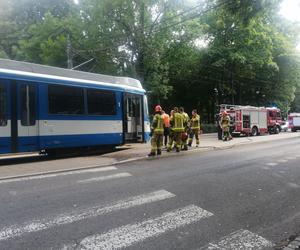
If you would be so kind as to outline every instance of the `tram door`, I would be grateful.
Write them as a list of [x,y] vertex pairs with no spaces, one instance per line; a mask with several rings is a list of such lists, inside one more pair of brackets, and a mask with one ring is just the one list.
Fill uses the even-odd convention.
[[7,153],[11,152],[11,148],[10,135],[11,132],[9,108],[8,105],[9,101],[8,94],[9,93],[8,88],[8,82],[9,81],[0,79],[0,153]]
[[10,90],[11,100],[11,151],[16,152],[37,151],[39,148],[38,141],[39,143],[38,136],[39,134],[38,129],[37,106],[37,87],[35,84],[26,82],[12,81]]
[[144,140],[143,125],[143,114],[142,103],[143,105],[142,98],[144,96],[133,94],[125,93],[124,96],[124,126],[125,142],[141,142]]

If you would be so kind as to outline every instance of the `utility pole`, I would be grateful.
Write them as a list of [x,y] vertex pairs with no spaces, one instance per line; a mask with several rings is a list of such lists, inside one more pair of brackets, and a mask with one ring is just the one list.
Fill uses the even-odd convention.
[[137,66],[137,70],[138,78],[142,81],[140,82],[144,82],[145,74],[145,66],[144,62],[145,58],[145,38],[144,34],[145,30],[145,5],[144,0],[138,0],[140,1],[136,1],[136,3],[139,8],[140,15],[139,18],[139,23],[140,27],[139,31],[135,31],[138,33],[136,34],[138,38],[136,43],[135,45],[138,51]]
[[233,105],[235,104],[234,91],[234,87],[233,72],[233,66],[231,65],[230,77],[231,85],[231,93],[232,91],[231,96],[231,100],[232,98],[231,103]]
[[219,111],[219,92],[217,87],[214,88],[215,102],[215,108],[214,111],[216,115]]
[[72,51],[72,47],[70,38],[70,34],[71,33],[67,32],[67,61],[68,69],[72,69],[73,68]]

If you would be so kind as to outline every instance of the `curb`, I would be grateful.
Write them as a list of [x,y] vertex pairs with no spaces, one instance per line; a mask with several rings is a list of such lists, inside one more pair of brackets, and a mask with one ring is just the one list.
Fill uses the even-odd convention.
[[[0,181],[7,180],[23,178],[30,177],[45,175],[52,174],[62,173],[76,171],[92,169],[103,167],[106,167],[115,165],[119,165],[131,162],[142,160],[147,160],[156,159],[154,158],[150,158],[147,156],[139,156],[141,157],[136,157],[110,163],[95,165],[84,167],[74,168],[70,169],[66,169],[54,171],[47,171],[38,173],[34,173],[25,175],[19,175],[3,177],[2,179],[0,176]],[[184,152],[185,154],[189,152],[191,153],[196,151],[200,151],[201,147],[198,149],[194,149],[187,151]],[[177,156],[175,155],[169,155],[165,154],[165,155],[160,156],[160,158],[164,158],[172,156]],[[203,150],[203,151],[207,151],[215,149],[213,147],[212,149]]]
[[30,177],[54,174],[69,172],[76,171],[91,169],[102,167],[106,167],[114,165],[114,163],[106,163],[108,164],[99,165],[95,165],[84,167],[75,168],[69,169],[60,170],[52,171],[48,171],[37,173],[35,173],[24,175],[9,176],[1,178],[0,176],[0,181],[7,180],[23,178]]
[[[0,176],[0,181],[5,180],[23,178],[37,176],[52,174],[63,173],[67,172],[84,170],[111,166],[116,165],[120,165],[131,162],[142,160],[156,160],[158,159],[171,157],[178,156],[182,156],[190,153],[203,152],[211,151],[216,150],[224,150],[233,148],[237,146],[252,144],[256,143],[257,144],[267,143],[273,140],[265,141],[254,141],[250,139],[247,140],[249,141],[240,142],[227,146],[226,145],[222,146],[210,146],[202,147],[191,149],[187,151],[182,151],[178,154],[179,153],[174,153],[164,154],[158,157],[148,157],[147,155],[143,156],[135,157],[127,159],[104,164],[87,166],[88,167],[81,167],[77,168],[67,169],[52,171],[47,171],[39,173],[35,173],[24,175],[9,176],[1,178]],[[282,140],[291,139],[291,138],[277,138],[277,140]],[[300,138],[300,133],[299,136],[293,137],[292,138]]]

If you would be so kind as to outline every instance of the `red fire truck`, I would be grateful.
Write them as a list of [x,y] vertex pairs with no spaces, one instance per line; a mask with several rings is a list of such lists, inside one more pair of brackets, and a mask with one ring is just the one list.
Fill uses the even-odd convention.
[[290,128],[292,132],[297,132],[295,131],[300,130],[300,113],[291,113],[288,115],[288,119],[289,127]]
[[231,130],[232,134],[237,135],[245,134],[246,135],[251,135],[255,136],[261,134],[269,133],[278,134],[281,130],[280,126],[283,121],[281,115],[280,109],[276,108],[271,108],[259,107],[247,106],[233,105],[222,104],[220,107],[220,112],[224,111],[226,110],[229,114],[231,118]]

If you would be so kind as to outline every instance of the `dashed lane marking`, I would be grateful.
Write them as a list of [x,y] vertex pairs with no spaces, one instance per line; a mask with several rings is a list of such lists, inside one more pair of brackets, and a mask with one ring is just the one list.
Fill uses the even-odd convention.
[[275,163],[271,162],[273,163],[268,163],[265,165],[270,166],[275,166],[279,164],[277,163]]
[[298,184],[289,182],[290,183],[287,183],[288,186],[294,188],[299,188],[300,186]]
[[127,177],[131,177],[132,175],[130,173],[124,172],[125,173],[121,173],[110,175],[97,177],[81,180],[77,181],[77,183],[88,183],[102,181],[115,179]]
[[117,170],[117,168],[113,166],[111,166],[107,167],[95,168],[91,169],[79,170],[64,172],[55,173],[51,174],[40,175],[34,176],[25,177],[15,178],[10,179],[0,180],[0,184],[7,183],[18,182],[23,181],[36,180],[50,178],[61,176],[73,175],[74,174],[92,173],[103,172],[108,171]]
[[279,163],[284,163],[289,161],[285,159],[284,159],[278,160]]
[[142,205],[164,200],[175,197],[175,195],[165,190],[159,190],[154,192],[153,192],[131,197],[126,199],[111,203],[104,207],[100,205],[85,209],[79,210],[69,213],[61,214],[53,218],[47,219],[43,219],[30,221],[19,225],[14,225],[1,229],[0,234],[0,241],[5,240],[26,234],[26,233],[30,233],[48,229],[53,227],[71,223],[89,218],[94,217],[101,215]]
[[189,206],[165,213],[158,217],[149,219],[135,224],[131,224],[119,227],[120,228],[113,229],[103,234],[98,234],[86,237],[76,246],[72,245],[65,245],[62,249],[66,250],[71,249],[100,250],[114,249],[118,249],[128,247],[135,243],[140,242],[148,238],[158,236],[168,231],[171,231],[183,226],[196,222],[202,219],[207,218],[213,215],[213,214],[199,207],[194,205]]
[[271,242],[262,237],[247,230],[245,230],[241,229],[241,230],[236,231],[223,238],[219,241],[210,243],[206,246],[201,248],[200,250],[259,250],[264,249],[267,247],[272,247],[273,245]]
[[292,157],[286,157],[286,159],[290,160],[294,160],[298,158],[294,156],[290,156]]

